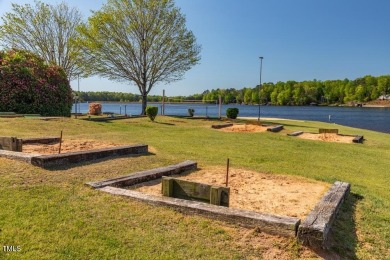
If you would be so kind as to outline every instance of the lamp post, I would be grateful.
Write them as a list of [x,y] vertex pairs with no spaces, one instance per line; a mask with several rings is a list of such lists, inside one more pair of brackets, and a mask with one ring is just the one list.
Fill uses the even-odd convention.
[[258,108],[259,106],[258,117],[258,121],[260,121],[260,100],[261,102],[260,97],[261,84],[262,74],[262,63],[263,57],[259,57],[260,61],[260,77],[259,92],[259,101]]

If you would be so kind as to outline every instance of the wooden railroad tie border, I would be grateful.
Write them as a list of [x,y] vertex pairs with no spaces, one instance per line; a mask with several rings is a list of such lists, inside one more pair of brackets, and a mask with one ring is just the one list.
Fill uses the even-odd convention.
[[180,179],[171,177],[162,176],[162,192],[163,196],[171,197],[190,200],[196,200],[216,205],[224,206],[229,207],[229,202],[230,188],[228,187],[216,186],[190,181]]
[[46,144],[59,143],[60,141],[60,137],[40,137],[36,138],[23,138],[21,139],[23,144],[30,144],[35,143]]
[[38,166],[44,168],[53,166],[64,165],[100,159],[112,156],[118,156],[129,155],[144,154],[148,152],[148,145],[142,144],[136,144],[138,145],[123,146],[83,151],[66,153],[49,155],[44,155],[32,157],[31,162],[34,166]]
[[300,219],[294,217],[280,216],[256,212],[254,211],[243,210],[220,206],[205,203],[162,196],[156,196],[132,190],[108,186],[98,189],[100,190],[115,195],[123,196],[141,201],[152,205],[165,206],[186,214],[195,214],[214,219],[250,228],[258,228],[265,233],[287,237],[296,237],[296,233],[300,222]]
[[[187,161],[178,164],[136,173],[121,177],[98,182],[90,182],[86,184],[101,191],[142,201],[154,205],[160,205],[169,207],[183,213],[196,214],[215,219],[253,228],[259,228],[264,232],[271,234],[289,237],[295,237],[304,244],[326,246],[329,231],[336,217],[337,213],[350,189],[350,184],[343,182],[335,182],[332,187],[328,190],[312,212],[308,216],[302,224],[300,219],[291,217],[260,213],[255,211],[243,210],[220,206],[201,202],[203,200],[188,200],[164,196],[156,196],[128,189],[120,188],[137,184],[179,173],[189,169],[196,169],[196,162]],[[173,190],[170,190],[165,187],[161,189],[163,193],[173,194]],[[167,181],[172,181],[172,178],[163,178]]]
[[327,129],[319,128],[319,134],[324,133],[333,133],[338,134],[338,129]]
[[356,136],[353,140],[354,143],[363,143],[364,139],[364,136],[358,136],[360,135]]
[[193,161],[188,160],[183,162],[173,165],[153,169],[134,173],[127,175],[115,178],[105,180],[96,182],[91,182],[85,183],[94,188],[101,188],[107,186],[121,187],[130,186],[141,183],[161,178],[163,176],[168,176],[182,173],[186,171],[193,170],[197,169],[197,163]]
[[215,124],[211,126],[213,129],[219,129],[233,126],[233,124],[231,123],[228,123],[224,124]]
[[331,187],[324,195],[307,217],[299,227],[298,232],[298,240],[305,244],[312,246],[319,246],[325,248],[327,247],[328,235],[331,228],[338,212],[343,202],[348,195],[350,190],[350,183],[336,181]]
[[302,132],[304,131],[296,131],[294,132],[286,134],[289,136],[298,136],[304,133]]
[[10,151],[21,152],[22,150],[22,140],[15,137],[0,137],[0,150],[5,150]]
[[16,152],[12,151],[0,150],[0,157],[22,161],[32,164],[32,165],[44,168],[60,165],[69,165],[69,164],[82,162],[105,158],[112,156],[135,155],[146,154],[148,151],[148,145],[142,144],[138,144],[136,145],[124,146],[112,147],[108,148],[91,150],[75,152],[59,154],[46,155],[25,153],[23,152]]
[[283,130],[284,126],[283,128],[283,125],[277,125],[272,127],[271,127],[267,129],[267,131],[274,132],[278,132],[282,130]]

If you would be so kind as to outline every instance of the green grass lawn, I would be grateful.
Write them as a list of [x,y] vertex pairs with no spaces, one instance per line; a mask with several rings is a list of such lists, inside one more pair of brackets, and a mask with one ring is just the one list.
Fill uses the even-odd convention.
[[[78,259],[203,259],[238,259],[250,257],[270,258],[274,254],[280,259],[302,258],[337,254],[345,258],[374,259],[384,259],[390,255],[390,141],[390,135],[376,132],[317,122],[289,121],[275,122],[285,124],[285,130],[279,133],[230,133],[222,132],[209,128],[216,121],[165,117],[159,116],[154,123],[145,118],[129,119],[104,122],[93,122],[71,119],[62,119],[49,121],[21,118],[0,118],[0,136],[34,137],[47,136],[58,136],[63,129],[63,139],[88,139],[125,144],[144,143],[149,145],[150,154],[146,156],[114,158],[78,164],[73,167],[44,170],[22,162],[0,158],[0,247],[10,245],[22,247],[20,252],[0,252],[0,258],[49,259],[57,258]],[[271,174],[297,175],[330,183],[338,180],[352,183],[351,194],[342,208],[336,223],[330,252],[313,252],[290,239],[274,237],[259,232],[197,216],[184,215],[167,208],[154,206],[90,189],[84,183],[189,160],[197,161],[200,168],[225,165],[226,158],[230,158],[231,167],[248,169]],[[299,130],[316,132],[321,128],[338,128],[340,134],[357,134],[365,136],[364,144],[348,144],[314,141],[285,136],[287,132]]]

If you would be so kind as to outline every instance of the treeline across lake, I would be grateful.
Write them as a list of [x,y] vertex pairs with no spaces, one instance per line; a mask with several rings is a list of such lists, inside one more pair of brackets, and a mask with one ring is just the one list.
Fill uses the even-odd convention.
[[[327,105],[332,104],[343,104],[351,102],[356,102],[361,103],[373,100],[390,93],[390,75],[376,77],[368,75],[367,76],[353,80],[346,79],[342,80],[334,80],[320,81],[316,80],[299,82],[295,81],[279,82],[275,83],[263,83],[259,93],[259,86],[239,89],[232,88],[228,89],[217,89],[207,90],[200,94],[196,94],[188,96],[184,96],[166,97],[166,101],[171,102],[202,101],[205,103],[213,103],[217,102],[220,95],[223,103],[256,104],[260,101],[262,104],[283,105],[307,105],[314,103]],[[79,94],[81,101],[135,102],[140,102],[141,96],[130,93],[112,92],[103,91],[105,92],[80,92]],[[148,96],[148,102],[162,102],[162,96]]]
[[323,104],[342,104],[350,102],[366,102],[377,99],[382,95],[390,94],[390,75],[375,77],[369,75],[364,77],[353,80],[346,79],[342,80],[336,80],[318,81],[318,80],[298,82],[294,81],[271,83],[263,83],[259,94],[259,86],[252,88],[244,88],[239,90],[233,89],[219,89],[203,92],[203,101],[218,99],[220,94],[224,103],[257,104],[260,102],[265,104],[280,105],[308,105],[312,103]]

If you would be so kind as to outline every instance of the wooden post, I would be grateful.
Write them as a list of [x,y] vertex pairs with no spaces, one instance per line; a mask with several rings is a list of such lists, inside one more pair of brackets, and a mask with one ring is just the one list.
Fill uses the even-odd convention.
[[227,165],[226,180],[226,187],[228,187],[228,183],[229,169],[229,157],[227,160]]
[[162,177],[162,192],[163,196],[172,197],[173,195],[173,179],[169,177]]
[[221,119],[221,110],[222,102],[221,95],[219,95],[219,119]]
[[162,115],[165,115],[165,90],[163,90],[162,105],[162,111],[161,109]]
[[59,147],[59,152],[58,152],[60,155],[61,151],[62,139],[63,131],[61,130],[60,138]]
[[218,187],[212,186],[210,189],[210,204],[217,205],[221,205],[221,193]]

